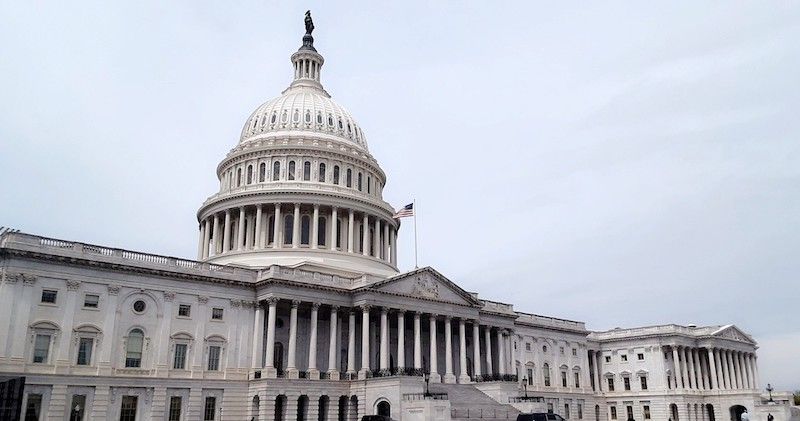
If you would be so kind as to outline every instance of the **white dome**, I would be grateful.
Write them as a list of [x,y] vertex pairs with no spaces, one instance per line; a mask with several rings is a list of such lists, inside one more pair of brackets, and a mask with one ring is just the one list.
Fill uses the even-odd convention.
[[324,90],[307,86],[295,86],[286,90],[281,96],[268,101],[257,108],[247,121],[242,132],[240,142],[245,142],[252,139],[265,137],[272,133],[290,131],[294,132],[305,131],[324,134],[346,142],[368,151],[367,143],[364,135],[360,128],[347,110],[333,100]]

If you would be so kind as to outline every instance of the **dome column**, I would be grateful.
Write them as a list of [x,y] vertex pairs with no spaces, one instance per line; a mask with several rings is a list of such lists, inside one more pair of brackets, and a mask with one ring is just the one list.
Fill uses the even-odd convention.
[[338,221],[337,208],[333,206],[331,213],[331,222],[330,227],[331,225],[330,243],[329,250],[336,250],[337,243],[339,239],[337,235]]
[[209,257],[209,244],[210,240],[211,222],[210,218],[206,218],[204,222],[205,223],[204,236],[202,258],[204,259]]
[[203,258],[203,242],[205,235],[204,230],[205,232],[205,225],[204,221],[200,221],[199,226],[198,252],[197,255],[198,255],[197,260],[202,260]]
[[237,238],[237,250],[240,251],[244,249],[245,241],[246,237],[245,230],[245,226],[246,214],[245,209],[242,205],[239,209],[238,227]]
[[349,210],[348,228],[347,253],[353,253],[354,249],[353,250],[354,236],[354,213],[352,209]]
[[312,230],[311,247],[313,249],[317,249],[318,247],[319,232],[318,231],[319,223],[318,225],[319,219],[319,205],[314,203],[313,208],[313,214],[311,232]]
[[215,255],[218,253],[219,243],[219,215],[214,213],[213,222],[213,230],[212,235],[213,249],[210,255]]
[[375,220],[373,240],[374,241],[373,248],[373,256],[378,259],[380,259],[381,252],[380,251],[382,246],[381,245],[380,237],[381,229],[380,227],[381,225],[380,219],[376,217]]
[[230,245],[231,223],[231,217],[229,209],[225,211],[224,229],[223,236],[223,246],[222,253],[227,253],[230,249]]
[[276,202],[275,207],[275,211],[273,241],[273,248],[277,249],[281,248],[282,238],[282,225],[280,221],[281,217],[281,204]]
[[295,202],[294,207],[293,221],[292,228],[292,248],[299,248],[300,242],[300,204]]
[[383,260],[390,261],[390,236],[389,231],[390,233],[389,225],[388,221],[384,222],[383,239],[382,243],[383,249]]
[[369,252],[369,219],[368,215],[364,212],[362,223],[362,254],[367,257],[370,253]]
[[262,206],[263,205],[259,204],[256,209],[255,231],[254,238],[254,244],[253,248],[257,250],[262,248],[262,237],[261,233],[262,229]]

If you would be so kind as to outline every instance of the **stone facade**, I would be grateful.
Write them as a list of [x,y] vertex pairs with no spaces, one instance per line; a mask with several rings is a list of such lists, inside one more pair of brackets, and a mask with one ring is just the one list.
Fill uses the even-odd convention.
[[739,408],[753,413],[761,403],[755,341],[734,326],[697,327],[669,325],[600,332],[588,332],[584,323],[520,312],[511,304],[489,301],[465,290],[430,267],[398,274],[396,234],[401,225],[381,195],[387,178],[369,152],[364,134],[348,112],[332,100],[319,81],[323,61],[308,33],[300,50],[292,56],[295,79],[283,94],[259,107],[246,122],[239,143],[216,168],[221,189],[205,201],[198,212],[198,260],[188,260],[6,231],[0,237],[0,374],[26,376],[23,407],[33,419],[140,420],[256,419],[355,420],[370,414],[389,413],[395,419],[439,419],[464,418],[450,399],[427,399],[423,378],[454,396],[476,390],[508,414],[521,409],[549,410],[569,419],[736,420]]

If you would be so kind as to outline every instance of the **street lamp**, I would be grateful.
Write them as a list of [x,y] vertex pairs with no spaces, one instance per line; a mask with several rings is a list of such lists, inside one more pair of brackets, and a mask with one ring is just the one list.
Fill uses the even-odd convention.
[[524,394],[526,399],[528,398],[527,389],[527,385],[528,381],[527,377],[523,377],[522,382],[523,380]]
[[772,395],[772,391],[775,389],[770,385],[772,384],[768,383],[766,389],[768,391],[769,395],[769,403],[774,403],[774,402]]

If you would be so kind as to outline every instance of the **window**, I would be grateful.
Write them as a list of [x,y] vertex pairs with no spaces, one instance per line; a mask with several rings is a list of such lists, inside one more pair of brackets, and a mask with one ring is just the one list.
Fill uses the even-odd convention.
[[621,361],[623,362],[627,362],[628,360],[627,356],[628,355],[625,354],[621,355]]
[[294,180],[295,178],[295,161],[289,161],[288,166],[287,179],[290,180]]
[[643,408],[643,413],[644,419],[648,420],[651,419],[650,408],[650,406],[648,405],[644,405]]
[[252,184],[253,180],[253,167],[252,165],[248,165],[247,168],[247,184]]
[[637,359],[640,361],[644,360],[645,358],[643,353],[638,353],[637,355]]
[[559,351],[561,355],[564,355],[564,347],[559,347]]
[[371,182],[371,177],[368,176],[367,179],[367,192],[368,194],[371,193],[371,186],[372,180]]
[[321,163],[319,164],[318,177],[318,181],[321,182],[325,182],[326,180],[326,165],[325,163]]
[[333,169],[333,184],[338,185],[340,181],[339,179],[340,177],[340,170],[338,165],[335,165]]
[[526,342],[525,346],[525,350],[527,351],[531,351],[531,344],[527,342]]
[[56,304],[57,295],[57,291],[55,290],[43,290],[42,293],[41,298],[41,302],[44,303]]
[[171,396],[170,399],[168,417],[168,421],[181,421],[182,398],[179,396]]
[[310,217],[307,215],[303,215],[301,218],[301,236],[300,240],[301,244],[306,245],[310,245]]
[[611,361],[611,356],[605,356],[605,361],[606,363],[610,363]]
[[311,164],[309,161],[305,161],[303,165],[303,180],[306,181],[310,181],[311,177]]
[[212,308],[212,312],[211,319],[214,320],[222,320],[223,318],[223,308],[219,308],[215,307],[216,308]]
[[185,365],[186,361],[188,345],[186,344],[176,344],[175,349],[173,361],[173,369],[179,369],[181,370],[185,369]]
[[241,186],[242,180],[242,173],[241,168],[238,168],[237,171],[237,177],[236,186],[239,187]]
[[542,348],[543,353],[546,353],[548,349],[546,345],[545,344]]
[[528,368],[527,371],[527,384],[529,385],[533,385],[533,370],[532,368]]
[[544,381],[544,385],[548,387],[551,386],[549,365],[548,364],[544,364],[542,368]]
[[547,412],[548,414],[552,414],[553,412],[553,404],[552,402],[548,402],[547,405]]
[[562,387],[568,387],[567,380],[567,373],[566,371],[562,371],[561,374],[561,379]]
[[566,403],[564,406],[564,418],[569,419],[570,417],[570,407],[569,403]]
[[278,181],[279,180],[280,172],[280,162],[276,161],[273,164],[272,180],[274,181]]
[[77,394],[72,396],[72,402],[69,408],[70,417],[70,421],[81,421],[84,419],[86,411],[86,396]]
[[204,421],[211,421],[215,420],[216,408],[216,397],[205,397],[204,416]]
[[99,304],[99,295],[90,294],[86,294],[84,298],[84,307],[87,308],[98,308]]
[[146,308],[146,304],[143,300],[138,300],[133,303],[133,308],[134,312],[138,313],[142,313],[144,312]]
[[25,412],[25,421],[38,421],[41,415],[42,395],[40,394],[28,394],[27,398],[27,402]]
[[580,387],[580,374],[579,372],[575,372],[574,375],[574,379],[575,387],[578,388]]
[[221,349],[221,347],[217,346],[209,346],[208,366],[207,370],[211,371],[215,371],[219,370],[219,364]]
[[120,414],[120,421],[136,421],[136,417],[138,397],[136,396],[123,396],[121,405]]
[[641,390],[647,390],[648,388],[647,381],[647,377],[645,376],[641,376],[640,379]]
[[137,368],[141,367],[141,363],[144,337],[143,332],[139,329],[134,329],[129,334],[127,340],[125,366],[127,368]]
[[259,166],[259,182],[264,182],[266,177],[266,163],[264,163],[262,162]]
[[578,419],[583,419],[583,404],[579,403],[577,405],[577,409]]
[[351,169],[347,169],[346,174],[346,187],[351,188],[352,188],[352,171]]
[[623,377],[624,389],[624,390],[629,391],[631,390],[630,378],[628,377]]
[[608,389],[609,391],[613,391],[615,390],[614,383],[614,379],[610,377],[607,380],[608,385]]
[[77,358],[76,365],[91,365],[91,360],[94,341],[93,338],[80,338],[79,340]]
[[190,317],[191,311],[191,305],[187,304],[180,304],[178,310],[178,316],[183,317]]
[[573,356],[577,356],[577,350],[576,348],[572,348],[572,354]]
[[48,358],[51,336],[43,334],[38,334],[35,336],[33,358],[33,363],[39,363],[46,364]]
[[357,178],[357,189],[360,191],[362,191],[362,173],[359,172]]
[[616,420],[617,418],[617,411],[615,406],[611,406],[610,409],[611,418],[612,420]]
[[316,117],[316,123],[318,124],[322,124],[323,122],[323,118],[321,113],[318,113]]
[[629,405],[627,407],[626,405],[627,420],[633,420],[633,407]]

